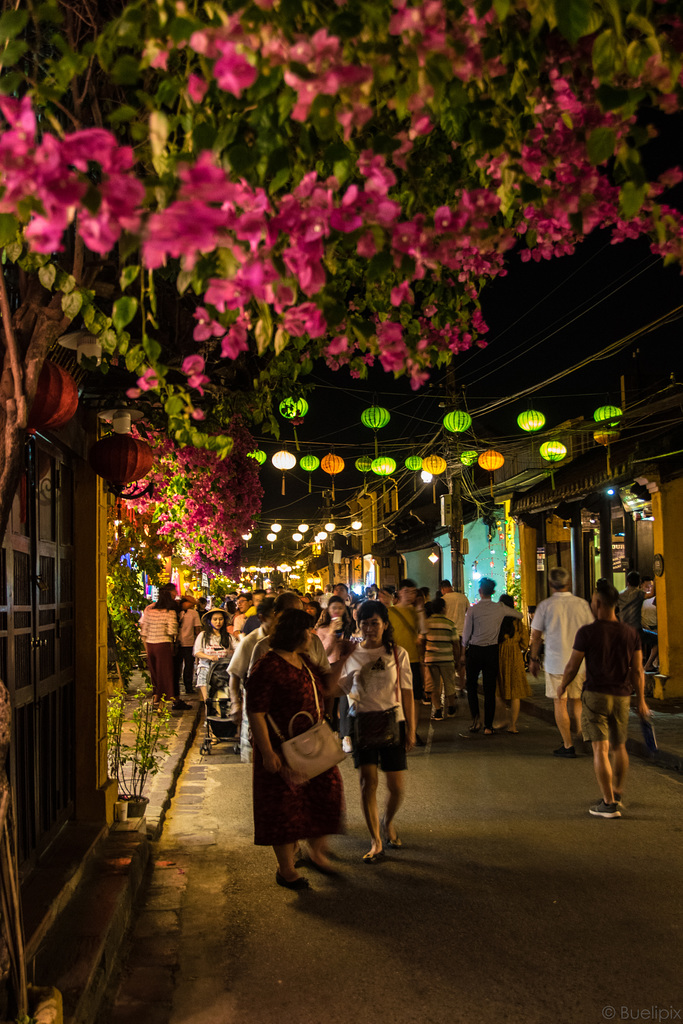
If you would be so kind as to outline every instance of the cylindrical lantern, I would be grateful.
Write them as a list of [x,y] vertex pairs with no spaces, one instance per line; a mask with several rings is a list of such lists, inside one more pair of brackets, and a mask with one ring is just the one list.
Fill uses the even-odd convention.
[[539,430],[545,425],[546,419],[542,412],[535,410],[528,410],[517,416],[517,422],[520,428],[526,432],[534,432]]
[[267,458],[266,452],[260,449],[248,453],[248,457],[253,458],[259,465],[263,465]]
[[363,411],[361,418],[362,423],[367,427],[373,429],[375,442],[375,458],[378,458],[378,452],[377,431],[387,425],[390,420],[390,414],[388,410],[382,407],[374,405]]
[[94,444],[90,450],[89,461],[91,468],[100,476],[109,482],[120,486],[143,478],[151,470],[153,463],[153,451],[147,443],[128,434],[115,434],[104,438]]
[[321,468],[332,477],[332,497],[334,501],[335,494],[334,481],[337,474],[342,472],[345,466],[344,460],[340,457],[332,453],[330,453],[321,459]]
[[272,457],[272,462],[274,467],[282,471],[282,483],[281,494],[285,496],[285,471],[293,468],[296,464],[296,457],[285,449],[275,453]]
[[466,466],[470,466],[477,462],[478,458],[478,453],[473,450],[465,450],[460,455],[460,463]]
[[320,460],[316,457],[310,454],[301,457],[299,465],[303,469],[309,474],[309,484],[308,488],[310,494],[311,492],[311,475],[320,465]]
[[75,413],[78,405],[78,389],[72,377],[61,367],[49,360],[45,360],[39,376],[34,400],[28,418],[27,429],[58,429],[70,421]]
[[443,420],[443,424],[446,429],[454,434],[468,430],[472,423],[472,419],[468,412],[460,410],[456,410],[446,414]]
[[565,445],[558,441],[548,441],[541,445],[539,449],[541,455],[544,460],[551,462],[557,462],[562,460],[567,454],[567,449]]
[[446,470],[447,466],[446,460],[437,455],[429,455],[422,460],[422,469],[431,474],[432,476],[441,474]]
[[382,456],[373,460],[371,466],[372,472],[379,476],[389,476],[395,472],[396,468],[396,463],[393,458]]
[[367,456],[363,456],[358,458],[355,462],[355,466],[358,471],[364,473],[369,473],[372,469],[372,459]]
[[608,427],[616,427],[623,414],[622,409],[612,405],[604,405],[595,410],[594,417],[595,422]]
[[405,468],[412,471],[419,471],[422,467],[422,461],[421,457],[417,456],[408,456],[405,461]]

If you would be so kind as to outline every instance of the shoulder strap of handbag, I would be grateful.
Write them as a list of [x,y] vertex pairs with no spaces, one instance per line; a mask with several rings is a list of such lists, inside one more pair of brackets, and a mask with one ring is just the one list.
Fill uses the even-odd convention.
[[397,681],[397,697],[398,705],[400,706],[402,702],[401,697],[400,674],[400,668],[398,654],[398,649],[396,645],[394,645],[393,650],[396,669]]
[[[317,688],[314,677],[307,663],[304,661],[303,663],[309,675],[313,689],[318,723],[321,719],[320,709],[317,692]],[[266,717],[272,728],[275,733],[282,742],[284,742],[285,738],[269,713]]]

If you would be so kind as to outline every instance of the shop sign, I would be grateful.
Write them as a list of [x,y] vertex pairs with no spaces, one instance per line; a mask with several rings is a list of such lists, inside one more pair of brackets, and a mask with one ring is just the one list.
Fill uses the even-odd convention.
[[201,577],[201,585],[203,589],[208,589],[209,583],[208,575],[204,572],[202,572]]
[[653,569],[655,576],[660,577],[664,575],[664,557],[660,554],[655,554],[653,561]]
[[537,547],[536,560],[536,568],[538,572],[543,572],[545,568],[545,558],[546,556],[545,547]]

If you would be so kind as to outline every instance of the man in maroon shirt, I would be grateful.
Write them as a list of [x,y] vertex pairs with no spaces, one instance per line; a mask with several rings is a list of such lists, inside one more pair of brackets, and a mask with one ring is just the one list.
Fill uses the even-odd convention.
[[650,713],[644,697],[644,678],[640,635],[634,628],[618,620],[615,611],[620,596],[610,580],[598,580],[592,599],[592,608],[597,620],[579,629],[574,640],[572,653],[566,666],[558,692],[560,698],[575,676],[584,658],[586,662],[586,677],[582,694],[582,735],[592,742],[595,774],[602,793],[602,801],[588,810],[591,815],[609,818],[621,817],[620,804],[629,761],[626,746],[631,693],[635,690],[638,698],[637,713],[646,718]]

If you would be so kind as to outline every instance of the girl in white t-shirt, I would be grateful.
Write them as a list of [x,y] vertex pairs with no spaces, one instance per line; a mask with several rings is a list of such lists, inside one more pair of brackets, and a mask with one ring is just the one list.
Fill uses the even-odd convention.
[[[196,668],[196,686],[200,691],[207,708],[207,714],[213,714],[215,709],[208,706],[217,699],[221,717],[226,717],[229,699],[228,666],[237,643],[231,634],[227,632],[228,622],[227,613],[222,609],[215,609],[205,613],[202,618],[205,629],[196,637],[193,651]],[[209,689],[213,700],[209,702]]]
[[[393,633],[386,608],[381,602],[367,601],[358,606],[357,619],[362,638],[338,664],[335,674],[339,687],[348,695],[352,722],[365,713],[396,710],[399,726],[399,741],[388,746],[360,746],[354,742],[354,764],[360,771],[362,808],[371,838],[371,848],[363,857],[364,862],[373,864],[383,858],[384,852],[377,801],[378,767],[385,773],[388,795],[383,821],[384,843],[391,848],[400,848],[402,844],[393,825],[395,815],[403,800],[405,788],[404,773],[407,766],[406,754],[415,743],[414,706],[411,669],[407,651],[393,644]],[[358,737],[358,725],[353,733]]]

